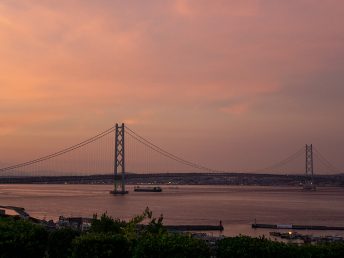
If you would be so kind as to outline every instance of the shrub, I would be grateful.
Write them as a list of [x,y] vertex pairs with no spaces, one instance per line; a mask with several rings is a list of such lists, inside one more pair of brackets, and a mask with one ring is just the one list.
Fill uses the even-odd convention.
[[299,256],[301,257],[324,258],[340,258],[344,257],[344,243],[323,243],[325,244],[308,245],[300,246],[299,249]]
[[145,234],[138,240],[135,248],[133,257],[138,258],[204,258],[210,258],[210,252],[209,248],[205,242],[201,240],[192,238],[188,236],[177,234],[163,233],[165,234]]
[[69,228],[63,228],[51,232],[49,235],[48,242],[48,254],[49,258],[59,258],[70,257],[72,252],[71,248],[73,239],[80,235],[81,234],[77,231],[73,229]]
[[218,249],[217,256],[218,258],[237,257],[249,258],[250,257],[261,258],[259,257],[270,258],[278,257],[280,258],[293,256],[297,250],[296,251],[297,246],[288,245],[283,243],[271,241],[265,238],[253,238],[245,236],[240,236],[236,237],[226,238],[218,242]]
[[73,248],[72,258],[102,258],[111,257],[113,258],[117,257],[122,258],[131,257],[130,249],[130,244],[128,240],[123,236],[117,234],[93,233],[88,233],[74,239],[72,244]]
[[92,221],[90,231],[96,233],[121,233],[121,229],[126,225],[126,222],[118,219],[114,219],[110,216],[109,216],[105,213],[101,215],[100,219],[97,219],[97,217],[95,214]]
[[36,257],[34,258],[44,257],[47,244],[47,240],[48,234],[45,228],[39,225],[34,224],[28,221],[25,221],[20,219],[16,220],[11,218],[4,218],[0,220],[0,257]]
[[264,257],[275,257],[282,258],[287,257],[310,258],[337,258],[344,257],[344,243],[334,243],[310,245],[303,245],[299,246],[291,244],[276,242],[263,238],[254,238],[243,236],[226,238],[218,242],[217,247],[218,247],[217,256],[219,258],[253,257],[257,258]]

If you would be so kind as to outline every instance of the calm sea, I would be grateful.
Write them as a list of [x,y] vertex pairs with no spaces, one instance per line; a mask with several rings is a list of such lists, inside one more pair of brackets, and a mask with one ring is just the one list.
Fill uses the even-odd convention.
[[[259,223],[344,226],[344,188],[320,188],[315,192],[304,192],[297,188],[285,187],[237,186],[163,186],[163,193],[151,193],[133,192],[133,186],[128,186],[129,194],[124,196],[113,196],[108,193],[112,189],[112,185],[0,185],[0,205],[7,205],[24,207],[29,214],[34,217],[57,220],[60,215],[67,216],[76,216],[91,217],[95,213],[99,214],[106,212],[112,216],[127,220],[133,216],[141,213],[148,206],[156,217],[163,213],[165,224],[218,224],[221,219],[225,229],[222,234],[229,236],[242,234],[256,236],[266,234],[273,230],[251,229],[251,225],[255,220]],[[344,231],[318,232],[301,231],[305,233],[311,233],[317,235],[339,235],[344,236]]]

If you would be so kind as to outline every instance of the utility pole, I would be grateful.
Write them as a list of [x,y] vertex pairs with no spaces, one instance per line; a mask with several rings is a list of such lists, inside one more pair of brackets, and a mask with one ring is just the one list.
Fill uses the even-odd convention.
[[[116,195],[121,195],[128,194],[128,191],[125,190],[125,126],[123,122],[120,127],[116,122],[115,131],[115,140],[114,161],[114,190],[109,193]],[[118,174],[120,173],[121,175]]]

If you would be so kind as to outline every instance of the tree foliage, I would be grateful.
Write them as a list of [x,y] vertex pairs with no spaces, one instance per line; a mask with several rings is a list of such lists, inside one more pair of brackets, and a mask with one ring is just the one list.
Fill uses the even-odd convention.
[[48,254],[49,258],[61,258],[70,257],[72,253],[72,242],[76,237],[80,235],[80,232],[77,231],[71,228],[61,228],[63,229],[58,229],[50,233],[48,239]]
[[47,245],[48,231],[43,227],[21,219],[17,220],[10,218],[2,218],[0,221],[0,257],[6,258],[11,257],[34,257],[38,258],[40,257],[44,257]]
[[112,217],[107,215],[107,213],[103,213],[100,218],[99,220],[95,214],[94,216],[91,225],[90,232],[99,233],[114,233],[118,234],[121,233],[122,228],[126,226],[126,222],[119,219],[113,219]]
[[210,258],[210,252],[209,248],[204,241],[199,240],[185,235],[169,233],[166,232],[161,234],[145,234],[139,239],[135,248],[133,257],[138,258]]
[[[39,258],[61,258],[65,257],[82,258],[132,257],[137,258],[207,258],[211,257],[210,250],[206,242],[183,234],[170,233],[163,227],[163,217],[154,218],[152,213],[148,208],[140,215],[136,216],[127,222],[112,218],[105,213],[98,219],[94,217],[90,230],[86,232],[76,231],[70,228],[58,229],[49,231],[44,227],[25,220],[9,218],[0,218],[0,258],[34,257]],[[251,257],[258,258],[262,257],[270,258],[275,257],[282,258],[286,257],[315,258],[344,258],[344,243],[334,243],[310,245],[296,245],[277,242],[269,240],[263,237],[255,238],[244,236],[224,238],[215,244],[216,258],[247,258]]]
[[87,233],[73,240],[73,251],[72,258],[117,258],[127,258],[131,257],[131,251],[130,242],[123,236],[118,234],[100,233]]
[[310,245],[300,245],[290,244],[272,241],[265,238],[255,238],[244,236],[240,236],[236,237],[226,238],[218,242],[217,258],[239,257],[248,258],[252,257],[257,258],[263,257],[270,258],[276,257],[280,258],[289,257],[312,258],[335,258],[344,257],[344,243],[333,243]]

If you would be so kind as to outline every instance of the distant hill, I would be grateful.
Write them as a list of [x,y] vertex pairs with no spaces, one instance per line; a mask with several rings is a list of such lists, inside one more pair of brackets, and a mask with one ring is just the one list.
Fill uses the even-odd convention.
[[[146,174],[127,173],[126,178],[127,184],[159,184],[182,185],[250,185],[273,186],[297,186],[306,180],[304,175],[288,175],[266,174],[231,173],[168,173]],[[22,184],[20,183],[44,184],[113,184],[113,175],[105,174],[107,175],[75,176],[66,176],[18,177],[0,177],[0,184]],[[344,187],[344,174],[339,174],[335,175],[316,175],[314,178],[314,183],[318,186],[333,186]]]

